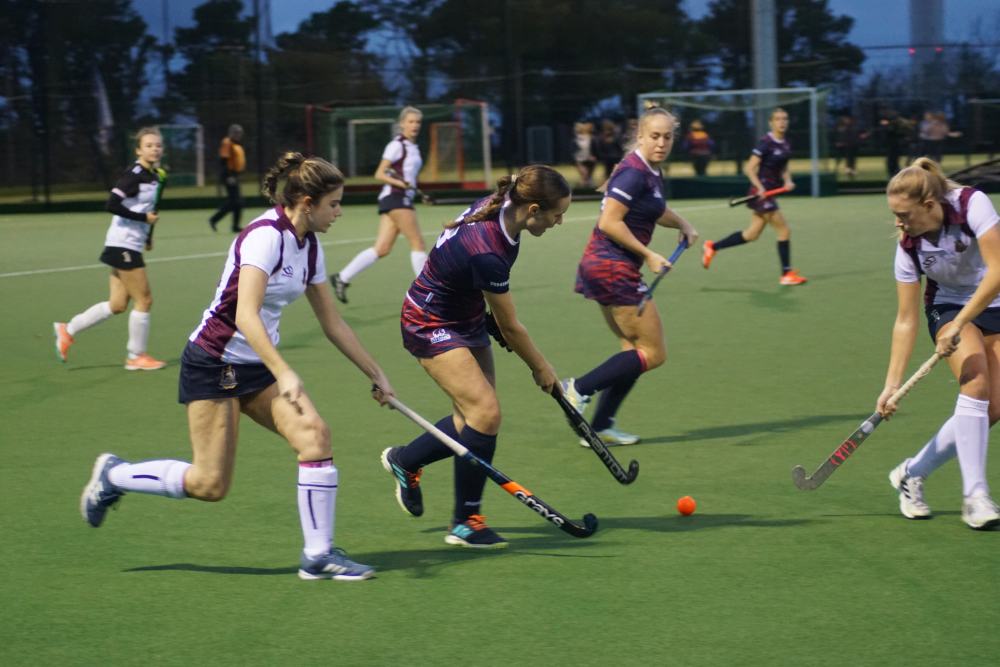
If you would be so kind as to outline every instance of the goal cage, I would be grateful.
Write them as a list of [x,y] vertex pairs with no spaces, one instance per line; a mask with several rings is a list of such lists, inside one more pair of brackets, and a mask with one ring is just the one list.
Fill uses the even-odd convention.
[[[422,114],[422,127],[416,141],[424,161],[419,182],[459,183],[466,189],[485,188],[492,183],[489,108],[485,102],[460,99],[451,104],[426,104],[418,107]],[[310,104],[306,109],[306,149],[308,154],[324,158],[339,167],[348,178],[371,178],[377,168],[386,145],[399,132],[398,117],[404,106],[380,106],[329,108]]]
[[204,132],[201,124],[166,124],[156,126],[161,132],[163,139],[163,155],[160,161],[161,168],[166,171],[170,187],[201,187],[205,186]]
[[781,108],[788,112],[790,122],[787,135],[792,144],[792,157],[788,166],[792,173],[809,173],[811,177],[811,196],[820,197],[820,171],[829,156],[828,118],[827,105],[830,87],[804,87],[796,88],[682,92],[655,92],[638,95],[638,107],[641,112],[651,106],[657,106],[672,112],[681,122],[672,153],[672,161],[682,161],[687,158],[681,151],[681,145],[693,121],[700,120],[716,145],[714,162],[747,160],[759,140],[768,130],[767,122],[774,108]]

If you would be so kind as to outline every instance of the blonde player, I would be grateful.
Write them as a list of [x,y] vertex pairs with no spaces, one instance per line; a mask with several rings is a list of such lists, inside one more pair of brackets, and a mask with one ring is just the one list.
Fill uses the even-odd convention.
[[419,276],[427,257],[426,249],[417,220],[413,204],[418,175],[423,164],[419,149],[415,142],[421,127],[422,113],[414,107],[405,107],[399,115],[400,134],[387,144],[374,177],[385,184],[380,193],[378,203],[380,226],[374,246],[363,251],[353,258],[345,268],[329,277],[337,298],[347,304],[346,290],[355,276],[375,264],[377,260],[389,254],[398,235],[402,233],[411,244],[411,263],[415,276]]
[[[318,413],[298,377],[276,349],[282,309],[305,293],[326,337],[374,383],[373,397],[383,404],[394,392],[386,377],[339,314],[325,285],[324,254],[315,233],[325,233],[340,215],[344,180],[339,170],[323,160],[287,152],[265,178],[264,193],[277,205],[252,222],[233,242],[214,299],[190,338],[181,360],[179,402],[186,404],[194,463],[169,459],[130,463],[108,452],[98,457],[81,500],[81,512],[90,526],[100,527],[109,508],[129,491],[181,499],[187,497],[212,502],[224,499],[232,482],[241,413],[283,437],[298,454],[298,509],[305,542],[298,573],[301,579],[362,580],[373,576],[373,568],[352,561],[332,543],[339,470],[333,466],[330,431]],[[280,177],[287,177],[285,189],[278,196],[277,185]]]
[[105,239],[105,247],[99,259],[111,267],[109,300],[95,305],[72,318],[68,323],[56,322],[53,326],[57,356],[63,363],[78,333],[125,311],[131,299],[135,305],[129,316],[126,370],[155,370],[163,368],[166,364],[149,356],[146,351],[150,325],[151,293],[142,253],[143,249],[152,250],[151,231],[159,216],[154,212],[160,177],[152,171],[163,152],[161,132],[155,128],[146,126],[137,133],[136,163],[128,168],[112,190],[106,204],[106,210],[114,215]]
[[923,300],[930,333],[939,354],[946,357],[961,387],[954,413],[922,450],[893,469],[888,478],[899,495],[901,514],[910,519],[930,519],[932,514],[923,496],[924,481],[936,469],[957,455],[963,482],[963,519],[972,529],[983,530],[1000,525],[1000,512],[990,497],[985,474],[989,426],[1000,418],[1000,230],[997,225],[1000,218],[985,193],[946,180],[936,163],[924,157],[894,176],[887,189],[888,201],[901,234],[894,264],[899,302],[886,385],[877,401],[877,410],[889,419],[898,406],[886,403],[900,386],[918,333],[922,275],[928,276]]

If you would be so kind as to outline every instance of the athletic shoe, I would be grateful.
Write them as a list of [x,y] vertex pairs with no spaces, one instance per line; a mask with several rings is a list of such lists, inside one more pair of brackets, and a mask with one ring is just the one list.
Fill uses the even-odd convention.
[[[614,427],[614,419],[612,419],[612,426],[606,429],[597,432],[597,434],[606,446],[631,445],[637,444],[640,440],[639,436],[627,433]],[[581,437],[580,444],[584,447],[590,447],[589,441]]]
[[133,359],[126,359],[125,366],[125,370],[156,370],[164,368],[167,364],[156,360],[147,354],[144,353]]
[[92,475],[81,496],[80,507],[83,518],[94,528],[100,527],[104,520],[108,509],[120,500],[124,493],[110,482],[108,475],[110,469],[126,461],[110,453],[104,453],[98,457],[94,465]]
[[789,270],[783,274],[779,281],[780,285],[798,285],[807,282],[807,278],[800,276],[796,270]]
[[208,223],[210,227],[213,232],[217,232],[217,223],[218,221],[212,218],[209,218]]
[[1000,525],[1000,510],[987,493],[979,490],[963,500],[962,518],[973,530],[990,530]]
[[339,273],[335,274],[332,274],[329,279],[333,287],[337,299],[343,303],[348,303],[346,295],[346,290],[349,285],[349,283],[343,281],[340,277]]
[[381,460],[384,468],[394,476],[397,482],[396,489],[397,500],[404,511],[410,515],[416,517],[422,516],[424,509],[422,503],[422,492],[419,486],[419,481],[422,474],[422,470],[412,473],[404,469],[397,463],[396,456],[403,447],[389,447],[382,452]]
[[570,378],[561,382],[562,393],[569,403],[579,414],[583,415],[592,397],[581,394],[576,390],[575,383],[575,378]]
[[304,553],[301,557],[298,575],[301,580],[314,580],[331,579],[343,581],[358,581],[372,578],[375,573],[374,569],[370,566],[357,563],[348,558],[346,552],[340,548],[334,548],[329,553],[311,561]]
[[924,478],[909,476],[906,471],[907,462],[905,461],[890,472],[889,477],[890,483],[899,495],[900,511],[905,518],[918,520],[933,518],[931,509],[924,500]]
[[704,241],[703,248],[702,261],[704,268],[708,269],[716,253],[713,241]]
[[451,532],[445,538],[446,543],[456,545],[475,548],[494,549],[506,548],[509,544],[505,539],[496,533],[486,525],[483,515],[471,515],[468,520],[452,527]]
[[231,230],[233,234],[238,234],[242,232],[244,228],[242,227],[234,226]]
[[76,341],[66,332],[66,323],[53,323],[53,331],[55,339],[55,346],[58,358],[65,363],[67,354],[69,347]]

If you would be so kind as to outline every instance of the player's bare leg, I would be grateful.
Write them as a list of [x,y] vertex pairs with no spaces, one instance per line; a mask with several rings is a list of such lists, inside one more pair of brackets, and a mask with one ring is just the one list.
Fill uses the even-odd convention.
[[402,208],[392,210],[388,214],[392,219],[398,231],[406,237],[411,247],[411,263],[415,276],[419,275],[427,258],[425,242],[421,233],[415,212],[415,210]]
[[[129,339],[127,347],[128,353],[125,368],[129,370],[155,370],[163,368],[166,364],[154,359],[146,353],[150,322],[150,314],[152,299],[150,287],[146,271],[144,267],[128,270],[114,270],[112,277],[112,311],[123,312],[130,298],[135,304],[129,315]],[[121,299],[121,287],[128,294],[125,299]],[[115,311],[119,306],[121,310]]]

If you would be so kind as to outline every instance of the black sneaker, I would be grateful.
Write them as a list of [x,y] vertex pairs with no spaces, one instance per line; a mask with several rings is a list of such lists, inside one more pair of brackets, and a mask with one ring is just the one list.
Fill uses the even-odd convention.
[[349,285],[349,283],[343,281],[340,277],[339,274],[332,274],[329,279],[333,287],[335,295],[339,301],[346,304],[348,301],[346,297],[346,290]]
[[382,453],[381,460],[384,468],[394,476],[397,482],[396,495],[398,502],[404,511],[414,517],[422,516],[424,509],[422,503],[422,492],[418,484],[423,470],[412,473],[402,468],[396,461],[396,456],[403,447],[392,447],[385,449]]
[[509,544],[504,538],[496,533],[486,525],[483,515],[471,515],[468,520],[453,527],[451,531],[445,538],[446,543],[456,545],[475,548],[494,549],[506,548]]

